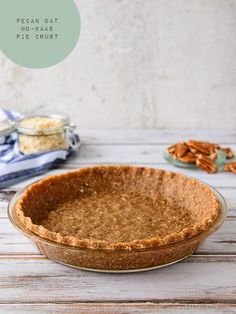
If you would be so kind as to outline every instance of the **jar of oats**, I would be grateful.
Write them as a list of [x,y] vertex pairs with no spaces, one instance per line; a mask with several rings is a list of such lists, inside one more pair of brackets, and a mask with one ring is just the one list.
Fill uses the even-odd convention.
[[71,148],[74,150],[78,149],[79,145],[79,140],[78,136],[74,132],[75,126],[70,124],[69,117],[65,115],[61,115],[45,113],[36,114],[30,115],[26,115],[16,121],[16,129],[18,133],[19,151],[24,154],[30,154],[61,149],[67,149]]

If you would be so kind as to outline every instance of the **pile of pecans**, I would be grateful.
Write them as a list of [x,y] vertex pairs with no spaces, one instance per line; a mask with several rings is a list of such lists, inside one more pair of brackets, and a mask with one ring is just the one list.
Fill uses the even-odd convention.
[[[181,162],[188,163],[193,163],[199,168],[208,173],[214,173],[218,172],[219,168],[216,163],[217,157],[217,153],[220,151],[225,153],[227,159],[231,159],[234,158],[234,153],[231,148],[222,148],[219,144],[211,143],[204,141],[189,140],[188,142],[179,142],[167,148],[167,152],[175,159]],[[236,174],[236,162],[231,162],[224,165],[224,170],[232,172]]]

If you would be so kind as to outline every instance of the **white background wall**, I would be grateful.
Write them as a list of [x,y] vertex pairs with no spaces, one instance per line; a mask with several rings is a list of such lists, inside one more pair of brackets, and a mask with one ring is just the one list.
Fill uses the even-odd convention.
[[0,106],[22,111],[28,111],[36,108],[65,111],[69,112],[77,125],[82,128],[236,128],[236,0],[85,0],[76,0],[81,14],[82,28],[79,44],[69,57],[60,64],[49,69],[35,70],[25,69],[15,65],[0,53]]

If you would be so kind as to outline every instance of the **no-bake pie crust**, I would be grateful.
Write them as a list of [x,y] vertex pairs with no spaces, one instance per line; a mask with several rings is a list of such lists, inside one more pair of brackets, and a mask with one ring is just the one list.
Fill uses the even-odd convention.
[[221,206],[215,195],[209,187],[194,179],[179,174],[168,172],[158,169],[127,166],[99,166],[86,168],[63,174],[51,176],[28,187],[16,204],[16,214],[26,230],[29,230],[42,238],[58,243],[80,248],[122,250],[128,251],[159,247],[183,241],[209,229],[219,215]]

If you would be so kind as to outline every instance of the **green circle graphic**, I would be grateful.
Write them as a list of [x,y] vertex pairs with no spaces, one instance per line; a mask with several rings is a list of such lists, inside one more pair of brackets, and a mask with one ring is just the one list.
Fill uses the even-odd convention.
[[66,58],[74,48],[78,42],[80,31],[80,17],[78,9],[73,0],[0,0],[0,48],[5,55],[14,62],[19,65],[30,68],[44,68],[52,66],[60,62]]

